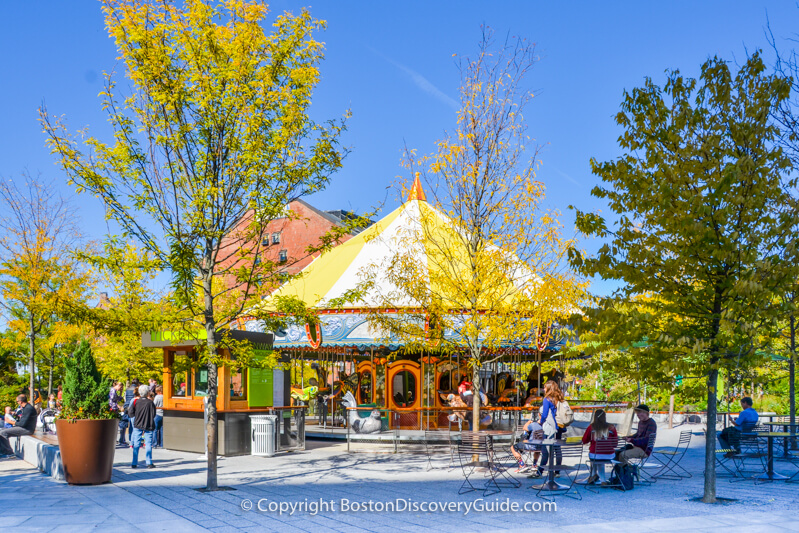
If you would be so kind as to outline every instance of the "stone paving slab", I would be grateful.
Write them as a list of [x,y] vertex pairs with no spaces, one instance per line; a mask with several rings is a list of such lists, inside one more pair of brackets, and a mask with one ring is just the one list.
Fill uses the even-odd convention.
[[[119,532],[134,524],[134,529],[152,531],[192,531],[369,532],[424,531],[428,533],[544,530],[565,532],[606,531],[770,531],[799,529],[799,484],[774,483],[755,487],[751,482],[734,483],[718,480],[718,495],[738,500],[730,504],[710,506],[689,500],[701,494],[704,437],[697,434],[683,464],[695,477],[680,481],[662,481],[624,493],[608,489],[594,493],[582,491],[582,501],[558,497],[556,510],[537,512],[421,512],[342,512],[341,508],[314,513],[307,508],[291,514],[257,510],[258,501],[310,505],[321,500],[343,507],[343,502],[437,502],[473,505],[482,498],[480,493],[457,494],[463,478],[460,468],[448,468],[448,455],[428,472],[426,456],[417,454],[346,453],[346,445],[309,441],[308,450],[269,458],[245,456],[219,459],[219,483],[234,491],[203,493],[193,490],[205,485],[205,464],[194,454],[155,449],[156,470],[129,469],[130,450],[118,449],[112,484],[98,487],[70,487],[18,466],[11,468],[0,462],[0,526],[5,531],[4,517],[10,529],[52,531],[60,524],[63,530],[85,530],[92,524]],[[534,481],[521,477],[522,489],[504,489],[500,494],[482,499],[486,503],[543,503],[529,487]],[[38,504],[35,517],[12,512],[19,498],[9,497],[6,489],[23,490],[31,483]],[[676,443],[679,429],[659,431],[658,448]],[[779,462],[778,468],[790,474],[792,466]],[[245,498],[256,507],[248,510],[241,507]]]

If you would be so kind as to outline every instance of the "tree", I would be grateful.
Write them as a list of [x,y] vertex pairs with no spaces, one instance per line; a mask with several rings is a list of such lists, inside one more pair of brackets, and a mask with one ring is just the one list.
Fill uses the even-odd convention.
[[[226,1],[192,0],[178,4],[156,1],[104,0],[103,9],[110,37],[114,38],[133,93],[121,101],[115,93],[114,78],[109,75],[103,103],[115,135],[111,144],[89,136],[85,154],[61,120],[41,109],[41,118],[52,149],[77,190],[98,196],[104,203],[108,216],[120,225],[124,237],[135,239],[163,269],[171,272],[174,298],[189,316],[184,330],[197,337],[197,328],[203,329],[209,378],[207,490],[217,489],[217,365],[224,363],[217,348],[224,339],[220,330],[231,324],[261,287],[269,287],[280,274],[280,265],[257,259],[268,223],[284,214],[285,205],[292,199],[318,191],[328,184],[330,175],[340,167],[343,155],[338,139],[344,127],[343,121],[314,122],[309,116],[312,92],[318,82],[323,45],[312,36],[325,25],[304,11],[296,15],[288,13],[269,20],[266,4],[257,1],[237,0]],[[228,274],[236,274],[238,283],[229,286],[219,281]],[[234,231],[239,220],[248,220],[243,229]],[[263,28],[270,22],[272,34]]]
[[0,219],[0,290],[3,296],[0,305],[7,317],[10,328],[28,340],[29,389],[30,397],[34,398],[37,340],[60,311],[84,298],[90,279],[73,254],[81,237],[73,207],[57,193],[53,183],[42,183],[27,176],[24,190],[11,181],[0,182],[0,205],[5,213]]
[[591,161],[592,169],[608,186],[594,188],[592,195],[606,200],[618,219],[613,230],[600,215],[577,211],[578,227],[585,233],[608,239],[594,257],[573,251],[572,262],[586,274],[621,281],[624,285],[602,304],[607,307],[615,301],[627,302],[638,296],[655,296],[645,300],[648,314],[673,318],[649,323],[647,335],[653,347],[650,355],[668,360],[677,352],[699,363],[707,380],[707,439],[705,451],[704,503],[716,502],[715,452],[717,386],[719,369],[755,355],[759,333],[772,331],[776,320],[769,304],[787,282],[782,269],[783,258],[792,253],[796,203],[787,190],[796,180],[784,180],[791,163],[777,144],[779,130],[770,121],[770,114],[788,95],[789,87],[785,80],[767,74],[759,54],[754,54],[733,76],[727,63],[716,57],[703,64],[699,81],[682,76],[679,71],[668,71],[666,84],[661,88],[647,78],[643,87],[626,93],[616,121],[624,130],[618,141],[625,153],[617,160],[605,162]]
[[370,314],[370,321],[391,336],[403,340],[408,349],[416,347],[460,352],[468,356],[474,375],[473,429],[479,430],[479,367],[499,358],[508,350],[542,341],[538,333],[576,309],[583,287],[565,267],[565,256],[572,242],[561,237],[557,212],[544,210],[545,185],[535,178],[537,150],[527,151],[527,124],[522,114],[533,95],[524,89],[525,78],[537,60],[534,45],[522,39],[509,39],[496,46],[491,29],[484,29],[477,56],[461,60],[460,108],[455,132],[437,143],[436,153],[417,162],[410,151],[406,160],[415,177],[411,199],[425,199],[419,178],[426,180],[435,209],[420,201],[413,223],[402,239],[411,245],[401,247],[386,262],[371,266],[365,274],[365,288],[381,309],[403,309],[398,315],[377,311]]
[[105,245],[103,254],[86,257],[87,261],[98,271],[104,286],[112,292],[109,298],[105,292],[96,307],[83,309],[77,320],[91,327],[95,337],[94,354],[98,368],[103,375],[129,382],[135,377],[144,383],[147,378],[160,377],[163,371],[162,350],[142,347],[141,336],[142,331],[157,331],[174,329],[179,322],[179,311],[167,295],[162,295],[151,286],[159,271],[158,263],[151,258],[150,254],[129,243],[110,241]]

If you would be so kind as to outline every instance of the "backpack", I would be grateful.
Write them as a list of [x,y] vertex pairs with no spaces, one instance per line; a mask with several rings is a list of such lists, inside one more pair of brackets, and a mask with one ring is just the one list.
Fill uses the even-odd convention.
[[633,465],[625,464],[616,464],[613,468],[613,472],[610,479],[610,484],[615,486],[620,490],[628,491],[634,488],[635,467]]
[[565,400],[558,403],[557,406],[556,417],[559,425],[565,428],[572,424],[574,421],[574,417],[573,412],[568,403]]

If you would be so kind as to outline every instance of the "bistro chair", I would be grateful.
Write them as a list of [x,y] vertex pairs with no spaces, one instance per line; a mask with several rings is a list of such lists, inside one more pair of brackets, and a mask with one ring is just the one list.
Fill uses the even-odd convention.
[[[482,490],[484,497],[499,493],[502,486],[518,488],[522,484],[510,475],[505,467],[496,461],[491,436],[483,434],[475,434],[471,432],[462,432],[461,440],[457,447],[457,452],[464,477],[464,481],[459,489],[459,494]],[[471,481],[478,469],[485,471],[488,478],[481,486],[477,486]]]
[[739,437],[739,443],[740,451],[738,451],[732,456],[732,460],[735,465],[737,473],[736,477],[730,480],[732,482],[755,479],[756,485],[758,481],[756,476],[767,470],[767,455],[757,431],[753,430],[748,430],[742,431]]
[[[600,480],[606,483],[603,485],[586,483],[587,478],[577,482],[579,484],[584,484],[588,490],[595,492],[597,488],[618,488],[625,490],[621,484],[617,483],[610,483],[613,476],[612,471],[609,478],[607,475],[606,468],[608,464],[612,466],[620,463],[615,459],[592,459],[589,454],[587,461],[590,465],[596,465],[600,471],[604,474],[600,476]],[[614,439],[608,438],[597,440],[595,446],[595,454],[599,455],[616,454],[619,443],[618,436]]]
[[[576,478],[583,465],[582,466],[583,445],[581,442],[560,445],[560,450],[563,464],[555,465],[546,464],[539,467],[543,470],[542,477],[535,482],[540,483],[536,496],[549,501],[554,501],[555,496],[561,495],[580,500],[582,497],[576,485]],[[549,470],[557,472],[574,473],[572,476],[566,475],[558,479],[563,483],[564,488],[555,490],[543,490],[548,478]],[[550,453],[555,453],[553,448]]]
[[[635,478],[638,483],[642,485],[650,485],[657,480],[651,475],[646,473],[646,469],[662,468],[663,466],[652,459],[653,452],[641,458],[632,458],[628,459],[628,463],[634,467],[635,471]],[[646,449],[654,451],[654,447],[656,439],[656,434],[650,435]]]
[[437,457],[441,452],[448,453],[450,459],[448,467],[452,467],[455,462],[455,457],[457,446],[452,431],[437,429],[431,430],[427,428],[424,432],[424,437],[425,449],[428,459],[426,471],[428,471],[434,468],[433,461],[434,454]]
[[652,455],[656,457],[663,465],[660,471],[651,476],[656,479],[668,479],[679,480],[685,478],[691,478],[692,474],[686,470],[679,464],[689,447],[692,436],[692,430],[685,430],[680,433],[679,441],[674,449],[657,449],[652,451]]

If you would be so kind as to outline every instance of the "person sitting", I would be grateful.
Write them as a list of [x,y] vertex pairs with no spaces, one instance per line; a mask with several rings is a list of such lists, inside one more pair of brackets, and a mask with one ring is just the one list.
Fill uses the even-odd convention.
[[16,423],[16,419],[14,417],[12,413],[12,408],[8,406],[5,408],[3,424],[3,429],[6,429],[14,427]]
[[[530,440],[544,440],[544,434],[543,429],[540,423],[536,421],[535,410],[531,415],[530,419],[523,427],[524,431],[519,442],[511,446],[511,452],[518,463],[517,473],[529,473],[531,477],[540,477],[537,466],[540,455],[540,446],[529,443]],[[524,463],[522,453],[533,451],[533,459],[532,464],[528,465]]]
[[732,421],[733,425],[722,430],[717,437],[722,449],[736,450],[735,452],[731,451],[724,454],[729,457],[741,452],[740,451],[740,437],[743,431],[752,429],[757,423],[759,419],[759,415],[753,407],[753,401],[751,397],[745,397],[740,400],[742,410],[738,417]]
[[657,434],[657,425],[654,419],[650,418],[650,411],[648,406],[644,404],[640,404],[634,410],[639,421],[636,433],[631,436],[624,438],[628,443],[625,449],[617,453],[617,460],[628,465],[631,459],[641,459],[650,455],[653,449],[649,446],[650,436]]
[[462,377],[460,382],[458,386],[458,394],[463,398],[469,396],[473,394],[472,389],[472,383],[468,381],[466,377]]
[[14,451],[9,442],[9,437],[16,436],[32,435],[36,429],[37,413],[33,405],[28,403],[26,395],[20,394],[16,400],[21,409],[21,413],[19,419],[12,428],[5,428],[0,430],[0,456],[10,456],[14,455]]
[[[606,418],[606,414],[603,409],[599,409],[594,412],[593,421],[586,430],[582,438],[582,444],[590,444],[589,449],[589,459],[591,460],[589,476],[586,480],[586,484],[592,484],[598,481],[605,482],[605,471],[604,464],[597,461],[608,461],[615,458],[615,449],[618,443],[618,436],[615,427],[607,422]],[[601,443],[599,447],[601,451],[611,450],[606,453],[597,453],[597,442]]]

